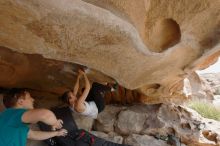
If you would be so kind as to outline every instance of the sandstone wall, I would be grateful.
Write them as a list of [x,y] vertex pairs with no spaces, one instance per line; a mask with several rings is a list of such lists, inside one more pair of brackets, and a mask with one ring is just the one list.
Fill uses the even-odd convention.
[[52,92],[58,94],[71,87],[75,77],[70,76],[72,67],[76,72],[78,65],[86,66],[91,69],[91,80],[111,81],[115,80],[124,87],[130,89],[138,89],[153,101],[166,99],[168,102],[170,97],[177,98],[182,98],[181,88],[183,79],[189,75],[195,70],[205,68],[214,62],[220,54],[219,38],[220,20],[220,0],[180,0],[176,1],[164,0],[87,0],[37,0],[33,1],[25,0],[0,0],[0,69],[0,87],[26,87],[40,91]]

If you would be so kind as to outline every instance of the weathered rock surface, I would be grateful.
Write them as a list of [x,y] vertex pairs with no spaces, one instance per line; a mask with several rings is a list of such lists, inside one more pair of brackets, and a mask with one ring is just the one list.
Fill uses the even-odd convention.
[[[161,105],[137,105],[129,107],[123,107],[119,112],[118,110],[116,115],[115,113],[113,118],[115,122],[112,125],[112,121],[107,122],[104,115],[108,114],[111,108],[114,110],[119,107],[110,106],[104,111],[99,115],[98,120],[95,121],[94,125],[96,125],[93,130],[99,130],[98,134],[102,137],[107,139],[110,137],[119,136],[121,135],[123,139],[123,143],[131,144],[135,146],[151,146],[153,142],[156,145],[168,145],[172,143],[173,139],[179,143],[182,143],[182,145],[193,146],[218,146],[220,141],[220,122],[214,120],[202,118],[198,113],[192,110],[185,107],[174,105],[169,105],[163,104]],[[103,128],[96,129],[100,123],[100,127],[108,127],[108,129],[114,129],[114,131],[108,131]],[[129,116],[123,116],[127,114],[125,113],[129,113]],[[142,120],[140,123],[139,121],[142,117]],[[106,121],[101,123],[98,121]],[[171,139],[168,138],[170,134]],[[145,117],[143,119],[142,115]]]
[[117,119],[116,118],[119,113],[123,108],[123,107],[112,106],[110,105],[105,108],[105,112],[100,113],[94,124],[94,128],[98,131],[102,131],[107,133],[113,131],[114,131],[114,125]]
[[209,85],[211,84],[208,84],[205,78],[204,78],[200,75],[195,72],[193,72],[184,80],[184,84],[185,94],[191,99],[197,99],[210,100],[210,101],[214,99],[214,93],[215,91],[212,86]]
[[140,133],[140,132],[144,127],[144,125],[148,115],[145,113],[138,112],[131,110],[124,110],[126,111],[121,111],[118,116],[118,120],[116,124],[117,131],[122,134],[125,135],[129,135],[129,133]]
[[220,95],[220,73],[205,73],[207,74],[202,74],[200,75],[203,79],[207,85],[208,84],[213,90],[213,93],[216,95]]
[[156,138],[146,135],[141,135],[133,134],[131,135],[125,139],[125,143],[128,144],[130,144],[134,146],[171,146],[167,144],[164,141],[155,139]]
[[116,80],[121,85],[129,89],[135,89],[140,88],[140,91],[146,95],[146,100],[153,103],[157,102],[170,101],[169,97],[179,98],[183,79],[193,71],[200,68],[205,68],[214,62],[220,54],[219,38],[220,20],[220,0],[202,0],[192,1],[188,0],[180,1],[144,0],[135,1],[135,0],[101,0],[37,0],[33,1],[23,0],[2,0],[0,3],[0,70],[0,87],[25,87],[41,91],[45,91],[60,94],[64,90],[70,88],[74,79],[71,75],[71,68],[77,69],[77,64],[83,65],[89,67],[91,71],[92,80],[102,80],[109,81]]

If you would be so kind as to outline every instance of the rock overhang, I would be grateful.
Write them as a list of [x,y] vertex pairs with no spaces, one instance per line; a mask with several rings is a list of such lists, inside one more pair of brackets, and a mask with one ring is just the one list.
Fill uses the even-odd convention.
[[[161,94],[165,96],[171,96],[181,85],[182,80],[195,69],[202,68],[201,64],[208,60],[206,66],[213,62],[218,55],[220,50],[219,46],[220,2],[216,1],[174,2],[175,3],[161,1],[145,0],[135,2],[131,0],[128,2],[124,1],[108,0],[101,1],[93,0],[85,0],[43,1],[39,0],[33,1],[8,0],[0,2],[1,12],[1,24],[0,45],[6,48],[25,54],[39,54],[45,58],[45,60],[49,59],[55,62],[60,61],[64,64],[74,63],[88,67],[97,73],[104,74],[108,81],[116,80],[119,84],[129,89],[145,89],[140,91],[151,96],[157,96]],[[42,82],[36,85],[33,80],[27,84],[24,80],[24,86],[34,86],[39,89],[46,90],[41,84],[46,85]],[[55,76],[58,80],[56,84],[63,81],[62,86],[69,88],[69,83]],[[153,94],[146,89],[154,90]],[[4,87],[4,82],[0,84]],[[17,86],[16,82],[12,85]],[[49,76],[45,74],[41,76]],[[94,81],[98,78],[94,77]],[[3,75],[6,76],[10,74]]]

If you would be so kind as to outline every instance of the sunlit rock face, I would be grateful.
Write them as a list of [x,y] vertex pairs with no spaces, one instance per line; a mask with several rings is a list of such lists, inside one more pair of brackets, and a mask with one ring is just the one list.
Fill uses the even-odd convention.
[[188,97],[189,95],[189,98],[194,99],[202,99],[213,100],[214,98],[214,94],[213,94],[215,90],[208,84],[203,76],[204,75],[200,75],[195,72],[194,73],[190,73],[192,74],[186,78],[184,84],[185,91]]
[[206,73],[208,74],[203,74],[200,76],[204,79],[205,83],[209,85],[213,90],[213,94],[218,95],[220,95],[220,73]]
[[33,1],[25,0],[2,0],[0,3],[0,47],[0,66],[1,70],[0,75],[0,87],[26,87],[37,90],[61,93],[65,89],[70,88],[74,80],[72,68],[76,71],[80,65],[85,66],[91,69],[91,74],[89,74],[92,80],[111,81],[115,80],[122,86],[129,89],[136,89],[145,94],[144,100],[150,102],[162,102],[165,100],[170,101],[170,97],[177,98],[181,98],[182,80],[194,70],[205,68],[216,61],[216,59],[220,54],[220,47],[219,43],[220,39],[220,0],[199,0],[195,1],[187,0],[182,1],[146,0],[64,0],[37,0]]

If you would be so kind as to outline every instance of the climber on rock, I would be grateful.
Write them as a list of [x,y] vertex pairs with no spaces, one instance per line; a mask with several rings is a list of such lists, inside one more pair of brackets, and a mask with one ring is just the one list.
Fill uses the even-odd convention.
[[[68,104],[68,106],[55,107],[51,108],[51,109],[57,117],[63,121],[63,128],[67,129],[68,133],[66,137],[56,137],[46,140],[46,143],[50,146],[129,146],[127,145],[114,143],[98,137],[85,130],[81,129],[78,129],[78,126],[77,126],[73,116],[72,115],[73,111],[81,114],[95,118],[97,117],[98,113],[104,110],[105,106],[104,93],[111,90],[112,89],[108,86],[97,83],[93,83],[91,89],[90,88],[90,83],[84,71],[80,70],[78,72],[76,83],[75,83],[73,91],[66,91],[61,97],[62,101]],[[82,76],[83,76],[85,81],[85,87],[80,95],[77,98],[77,94],[79,89],[79,81],[81,77]],[[40,129],[46,131],[50,131],[50,127],[47,125],[43,123],[39,123]]]
[[[112,88],[110,86],[97,83],[98,82],[94,82],[91,87],[89,80],[85,72],[79,69],[75,85],[74,86],[73,90],[69,91],[67,91],[59,98],[65,103],[67,103],[74,113],[75,112],[80,113],[80,114],[94,118],[94,119],[97,118],[98,113],[99,113],[104,110],[105,106],[105,98],[104,100],[105,93],[111,91]],[[81,77],[82,75],[84,78],[85,84],[85,88],[83,88],[82,92],[80,95],[78,94],[79,86],[79,81]]]

